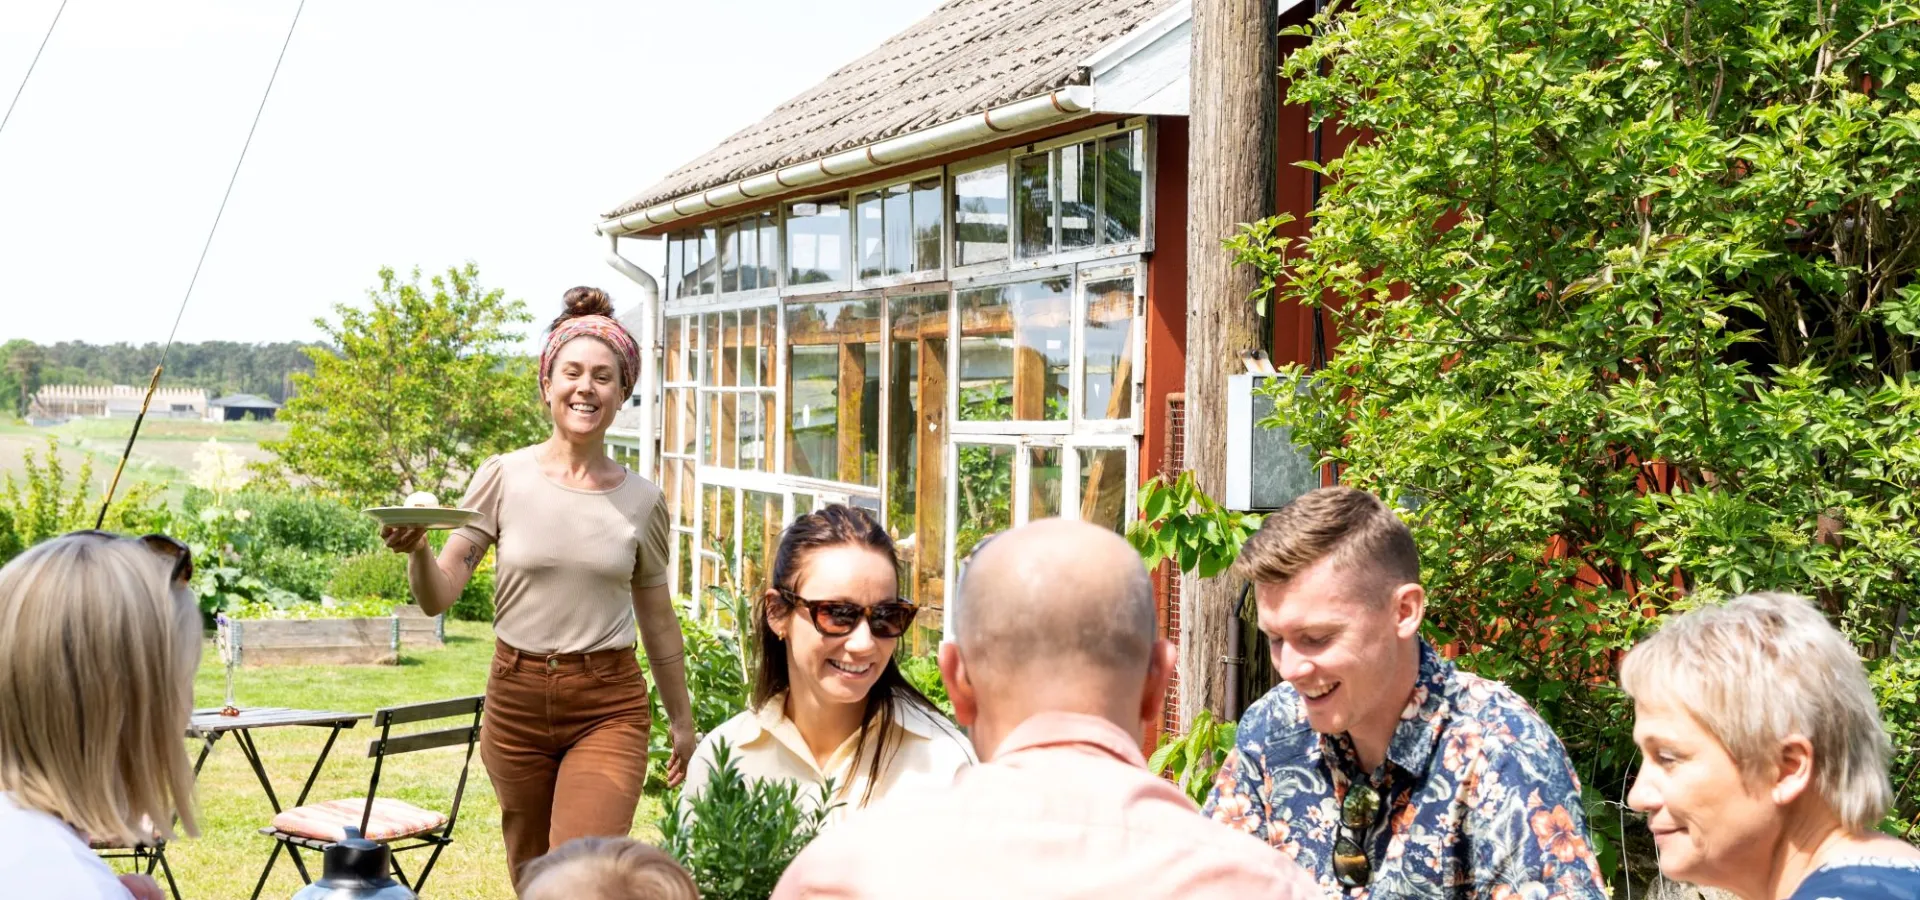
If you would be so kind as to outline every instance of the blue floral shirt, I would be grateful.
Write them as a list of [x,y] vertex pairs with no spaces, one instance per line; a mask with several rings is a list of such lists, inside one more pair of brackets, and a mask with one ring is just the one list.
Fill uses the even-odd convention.
[[[1283,682],[1250,708],[1239,723],[1236,748],[1222,767],[1203,812],[1215,820],[1263,839],[1313,874],[1330,895],[1358,898],[1485,898],[1489,900],[1603,899],[1608,896],[1588,839],[1579,786],[1560,741],[1534,711],[1506,685],[1459,671],[1422,641],[1419,678],[1380,768],[1363,776],[1351,741],[1346,735],[1322,736],[1311,729],[1296,689]],[[1362,776],[1374,787],[1382,807],[1362,840],[1373,872],[1368,886],[1343,890],[1334,876],[1332,854],[1347,786]]]

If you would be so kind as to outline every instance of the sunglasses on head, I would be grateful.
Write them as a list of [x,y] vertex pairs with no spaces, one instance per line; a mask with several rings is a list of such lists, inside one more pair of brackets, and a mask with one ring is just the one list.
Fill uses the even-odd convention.
[[191,550],[185,543],[166,535],[156,533],[133,537],[126,536],[98,529],[86,529],[68,533],[64,536],[83,536],[98,537],[113,540],[130,540],[137,541],[154,553],[172,561],[171,582],[176,585],[184,585],[191,581],[194,571]]
[[863,620],[867,622],[872,636],[887,639],[900,637],[911,626],[918,609],[908,601],[896,598],[868,606],[844,600],[809,600],[790,590],[780,589],[779,593],[783,598],[806,611],[809,619],[818,631],[827,637],[840,637],[852,633]]
[[1366,833],[1372,828],[1380,807],[1379,797],[1372,787],[1361,783],[1352,783],[1342,804],[1340,820],[1341,830],[1333,849],[1333,861],[1336,878],[1342,886],[1352,888],[1365,886],[1371,881],[1371,864],[1360,842],[1366,839]]

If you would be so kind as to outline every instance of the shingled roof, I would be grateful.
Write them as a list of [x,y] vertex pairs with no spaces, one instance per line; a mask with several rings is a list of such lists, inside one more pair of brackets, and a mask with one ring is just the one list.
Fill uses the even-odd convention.
[[1147,21],[1176,0],[949,0],[921,21],[799,95],[604,216],[609,219],[695,192],[905,133],[916,131],[1079,82],[1082,60],[1103,45]]

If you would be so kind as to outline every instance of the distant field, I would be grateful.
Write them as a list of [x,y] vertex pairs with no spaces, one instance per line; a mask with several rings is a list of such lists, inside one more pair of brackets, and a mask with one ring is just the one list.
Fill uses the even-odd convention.
[[[194,453],[214,439],[250,462],[271,459],[272,455],[258,446],[262,441],[280,439],[287,433],[284,424],[252,422],[214,423],[200,421],[150,420],[143,424],[123,479],[160,484],[169,500],[179,500],[195,467]],[[20,477],[27,452],[41,453],[49,436],[57,441],[59,458],[72,474],[85,460],[92,460],[95,488],[103,490],[118,463],[132,425],[131,420],[84,419],[42,429],[14,423],[0,423],[0,477]]]

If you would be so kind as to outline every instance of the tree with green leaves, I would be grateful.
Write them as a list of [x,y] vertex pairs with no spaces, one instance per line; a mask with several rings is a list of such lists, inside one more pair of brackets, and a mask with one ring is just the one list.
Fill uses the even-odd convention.
[[0,346],[0,402],[11,408],[15,416],[25,415],[32,397],[42,384],[42,375],[47,361],[45,350],[33,342],[22,339],[13,339]]
[[1324,169],[1327,187],[1307,238],[1290,244],[1272,220],[1252,224],[1230,242],[1286,299],[1327,306],[1339,328],[1339,351],[1308,393],[1275,392],[1276,416],[1352,483],[1403,506],[1422,549],[1431,638],[1460,652],[1467,669],[1510,682],[1540,706],[1573,752],[1587,781],[1617,800],[1633,757],[1630,712],[1612,682],[1616,658],[1667,611],[1744,591],[1779,588],[1815,596],[1870,661],[1907,770],[1917,763],[1915,605],[1920,596],[1920,378],[1913,366],[1920,325],[1920,46],[1917,0],[1370,0],[1319,16],[1311,45],[1286,61],[1291,103],[1311,104],[1316,120],[1367,135]]
[[309,348],[315,371],[294,376],[295,392],[280,416],[290,426],[285,440],[265,443],[289,472],[309,479],[350,503],[363,506],[396,504],[409,492],[426,490],[445,498],[458,497],[468,476],[486,457],[537,442],[545,434],[545,414],[538,400],[533,361],[510,353],[522,334],[514,328],[532,320],[523,303],[481,286],[476,266],[470,263],[435,276],[423,287],[417,268],[405,282],[385,267],[365,309],[336,304],[337,322],[317,320],[336,352]]

